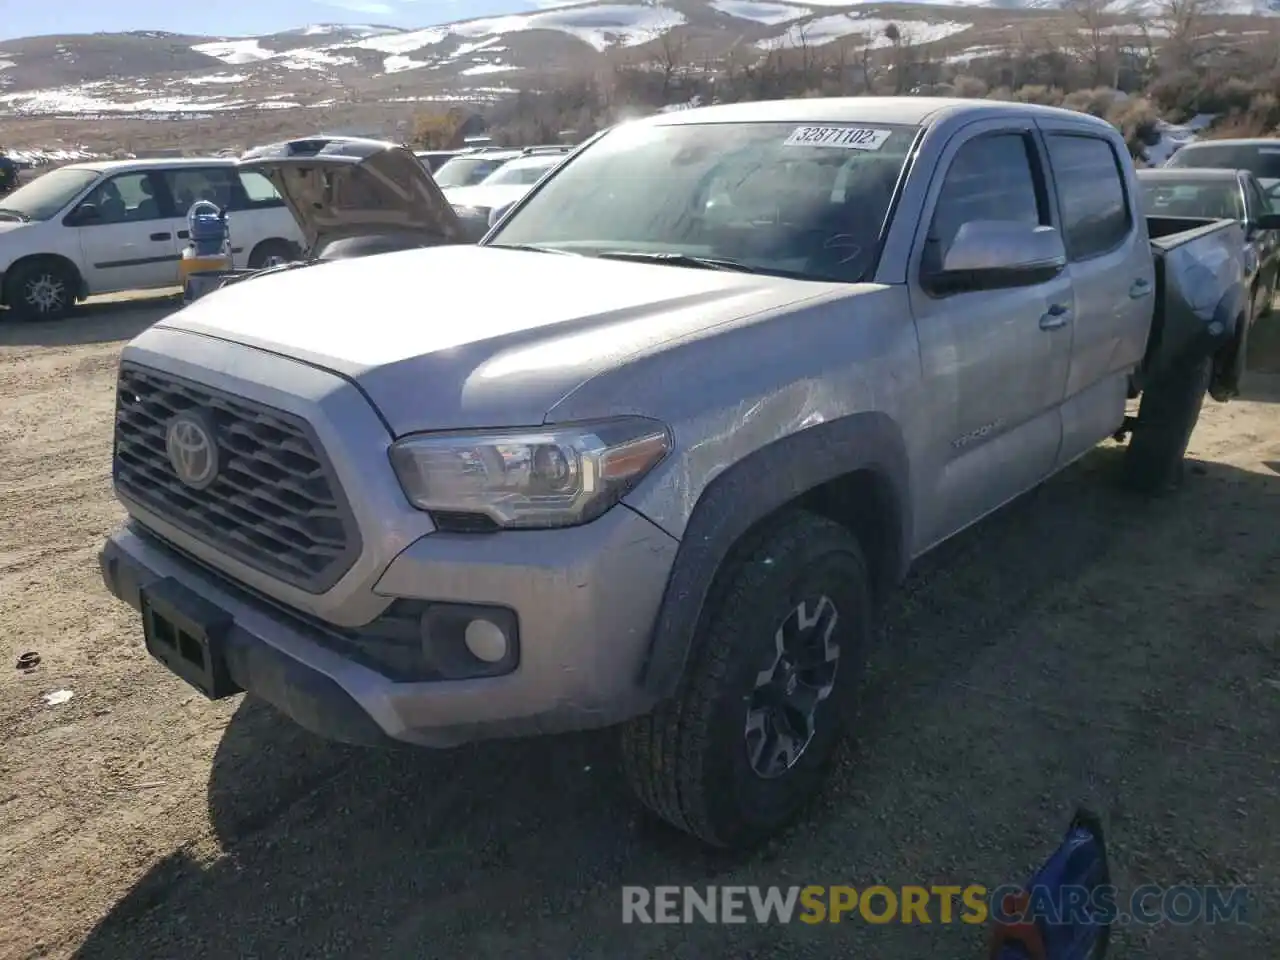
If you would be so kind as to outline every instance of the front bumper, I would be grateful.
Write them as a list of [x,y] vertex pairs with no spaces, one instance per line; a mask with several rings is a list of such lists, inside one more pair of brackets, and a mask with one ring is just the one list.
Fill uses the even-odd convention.
[[429,534],[411,545],[390,564],[374,590],[383,597],[439,603],[502,604],[518,615],[520,659],[513,673],[480,679],[399,681],[333,647],[321,625],[244,590],[130,523],[111,534],[99,555],[107,590],[138,610],[143,587],[169,577],[229,614],[233,621],[224,641],[227,670],[235,685],[266,701],[314,733],[343,742],[374,744],[398,741],[441,748],[494,737],[534,735],[606,726],[647,711],[654,704],[638,680],[678,542],[629,508],[620,505],[590,525],[554,531],[515,531],[482,535]]

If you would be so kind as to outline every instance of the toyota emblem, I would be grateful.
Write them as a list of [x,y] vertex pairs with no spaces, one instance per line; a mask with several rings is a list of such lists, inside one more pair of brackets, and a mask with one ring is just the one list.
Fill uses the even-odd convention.
[[188,487],[195,489],[203,489],[213,482],[218,473],[218,452],[212,431],[202,418],[192,413],[182,413],[170,420],[166,433],[166,449],[169,460],[179,480]]

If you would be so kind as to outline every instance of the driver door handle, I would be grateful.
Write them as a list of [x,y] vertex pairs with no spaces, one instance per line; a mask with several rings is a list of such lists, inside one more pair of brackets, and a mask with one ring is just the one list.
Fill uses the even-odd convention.
[[1040,319],[1039,325],[1042,330],[1054,330],[1065,326],[1069,321],[1069,310],[1066,306],[1059,304],[1053,304]]
[[1152,286],[1150,282],[1144,278],[1138,278],[1133,283],[1129,291],[1129,295],[1131,299],[1139,299],[1152,293]]

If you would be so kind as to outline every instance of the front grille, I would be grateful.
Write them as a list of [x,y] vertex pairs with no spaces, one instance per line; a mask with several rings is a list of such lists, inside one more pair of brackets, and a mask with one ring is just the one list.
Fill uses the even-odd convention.
[[[359,535],[347,504],[318,443],[306,423],[290,414],[131,364],[122,364],[118,378],[113,476],[119,492],[223,553],[295,587],[317,594],[329,588],[351,567],[360,551]],[[170,459],[166,442],[170,422],[181,413],[196,414],[211,428],[218,455],[218,473],[201,490],[182,482]]]

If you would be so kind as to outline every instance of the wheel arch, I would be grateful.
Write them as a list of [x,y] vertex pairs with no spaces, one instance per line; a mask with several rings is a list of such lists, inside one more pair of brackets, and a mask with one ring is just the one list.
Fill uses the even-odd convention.
[[298,244],[283,237],[269,237],[258,242],[250,251],[248,259],[246,262],[251,263],[255,260],[263,249],[272,246],[278,246],[286,248],[292,253],[296,254],[299,249]]
[[909,463],[901,433],[893,419],[882,413],[863,413],[812,427],[764,446],[716,476],[699,497],[684,532],[653,629],[648,655],[641,669],[640,684],[657,700],[675,692],[693,643],[706,614],[718,574],[779,514],[790,508],[806,509],[841,523],[857,536],[868,561],[874,593],[879,600],[906,575],[914,520],[911,510]]
[[13,262],[4,272],[4,283],[0,285],[0,304],[9,305],[9,280],[23,267],[45,260],[54,262],[66,270],[73,281],[77,301],[84,298],[88,294],[86,282],[78,266],[69,258],[64,255],[55,253],[36,253],[24,255]]

